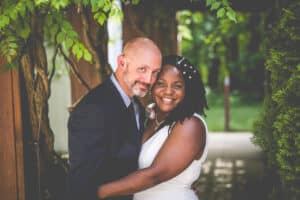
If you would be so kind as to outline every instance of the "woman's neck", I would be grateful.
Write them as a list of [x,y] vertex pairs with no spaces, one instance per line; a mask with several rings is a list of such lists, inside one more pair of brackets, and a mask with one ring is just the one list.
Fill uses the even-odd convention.
[[163,121],[167,118],[168,113],[164,113],[159,111],[160,110],[156,110],[156,112],[155,119],[157,123],[161,123]]

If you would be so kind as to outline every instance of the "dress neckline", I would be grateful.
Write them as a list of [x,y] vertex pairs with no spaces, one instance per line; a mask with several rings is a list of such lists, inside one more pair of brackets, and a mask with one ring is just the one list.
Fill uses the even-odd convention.
[[163,127],[157,131],[153,133],[150,137],[143,142],[142,145],[146,144],[149,140],[153,140],[153,138],[157,137],[157,136],[161,131],[167,127],[168,127],[170,126],[165,126]]

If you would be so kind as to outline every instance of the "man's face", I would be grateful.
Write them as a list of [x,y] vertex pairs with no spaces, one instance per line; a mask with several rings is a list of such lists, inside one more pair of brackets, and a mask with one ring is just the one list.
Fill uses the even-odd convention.
[[133,96],[144,97],[147,93],[156,80],[156,79],[161,67],[161,57],[150,52],[142,52],[144,53],[139,53],[134,57],[126,57],[126,55],[123,55],[124,67],[123,76],[123,80],[130,93],[130,96]]

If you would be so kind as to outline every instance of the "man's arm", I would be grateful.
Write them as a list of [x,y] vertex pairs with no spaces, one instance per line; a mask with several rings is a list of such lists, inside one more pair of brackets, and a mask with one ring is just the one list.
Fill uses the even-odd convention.
[[70,116],[68,125],[69,135],[69,150],[70,160],[69,189],[68,193],[72,200],[77,199],[84,199],[88,200],[97,199],[96,194],[98,184],[104,181],[104,176],[107,163],[108,151],[108,140],[104,125],[104,113],[94,105],[88,105],[73,111]]

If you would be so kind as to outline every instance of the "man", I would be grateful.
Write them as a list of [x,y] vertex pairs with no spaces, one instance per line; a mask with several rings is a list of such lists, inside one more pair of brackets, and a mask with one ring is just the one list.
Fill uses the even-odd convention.
[[[97,200],[97,187],[102,184],[122,177],[137,169],[137,164],[141,143],[141,138],[143,126],[143,109],[140,103],[136,101],[134,97],[143,97],[154,83],[161,66],[161,52],[154,42],[147,38],[135,38],[127,43],[124,47],[122,54],[118,58],[118,65],[115,73],[107,80],[87,94],[71,112],[68,125],[69,133],[69,144],[70,168],[68,180],[67,193],[68,199],[77,200]],[[124,200],[131,199],[130,195],[125,197],[119,197],[114,199]]]

